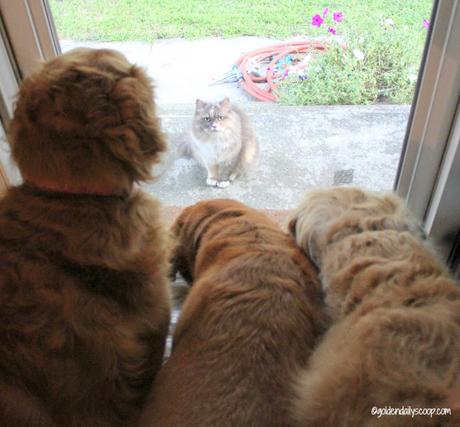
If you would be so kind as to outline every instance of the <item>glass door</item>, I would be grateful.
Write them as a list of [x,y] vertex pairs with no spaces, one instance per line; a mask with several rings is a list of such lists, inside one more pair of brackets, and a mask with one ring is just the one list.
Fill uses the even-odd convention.
[[[254,205],[253,195],[265,191],[271,198],[267,209],[291,209],[286,193],[296,193],[310,185],[361,185],[383,190],[391,189],[392,177],[396,176],[394,188],[408,203],[414,213],[424,224],[427,232],[440,246],[445,259],[456,259],[452,251],[460,228],[459,199],[454,194],[460,168],[458,149],[458,117],[457,108],[460,92],[460,58],[455,48],[460,45],[460,2],[456,0],[439,0],[434,2],[431,16],[422,22],[428,38],[418,74],[414,101],[410,107],[394,108],[390,105],[378,105],[372,110],[367,106],[351,108],[358,127],[329,129],[335,124],[353,123],[350,119],[339,122],[338,107],[308,107],[304,111],[290,107],[261,107],[262,102],[244,104],[258,132],[283,130],[287,145],[279,149],[269,171],[265,171],[261,182],[266,188],[242,184],[240,193],[230,187],[225,196],[241,195],[242,200]],[[100,46],[117,48],[125,53],[129,59],[147,68],[157,82],[163,124],[172,135],[179,120],[192,119],[193,110],[185,106],[171,110],[161,86],[168,87],[168,75],[185,82],[190,90],[202,83],[197,75],[195,82],[187,80],[192,71],[174,74],[175,67],[185,66],[172,52],[172,42],[162,40],[139,42],[104,41],[84,40],[74,41],[67,39],[60,41],[51,14],[70,14],[74,8],[69,2],[53,0],[50,4],[45,0],[15,2],[0,0],[0,7],[6,30],[4,34],[10,46],[19,75],[23,76],[33,71],[41,60],[49,59],[75,45]],[[403,112],[397,117],[408,117],[407,130],[401,141],[391,141],[391,133],[387,135],[390,142],[384,149],[378,144],[371,144],[380,131],[374,125],[383,117],[389,119],[392,115],[375,116],[374,111],[391,110]],[[323,29],[327,19],[331,20],[330,34],[337,30],[353,12],[331,11],[327,8],[315,15],[309,25]],[[150,189],[168,200],[180,200],[173,195],[175,189],[168,177],[164,183]],[[204,188],[197,188],[186,195],[195,194],[197,198],[224,195]],[[398,145],[399,169],[387,155],[394,144]],[[176,163],[181,166],[188,181],[193,181],[194,177],[186,174],[193,167],[182,160]],[[244,50],[256,50],[262,41],[245,40]],[[197,64],[213,53],[197,51],[192,58]],[[139,18],[138,30],[144,28],[150,12],[146,9]],[[389,33],[398,21],[388,18],[381,22]],[[165,15],[162,29],[158,33],[171,29],[172,18]],[[290,149],[294,150],[293,162],[284,164],[285,154]],[[181,57],[194,49],[191,41],[183,45]],[[344,134],[357,140],[342,145],[339,140]],[[316,147],[311,140],[311,134],[326,127],[327,131],[317,133]],[[101,9],[98,16],[109,28],[114,26],[100,16],[105,11]],[[383,162],[379,168],[369,167],[373,160]],[[155,63],[163,49],[165,53],[163,63]],[[389,184],[381,184],[383,175],[390,177]],[[362,52],[353,52],[356,61],[360,61]],[[298,147],[292,138],[306,141]],[[11,100],[2,95],[3,103],[11,105]],[[297,134],[288,133],[291,124],[295,127]],[[187,11],[182,11],[184,21],[188,19]],[[323,118],[321,124],[310,117]],[[405,133],[394,132],[396,139]],[[279,182],[273,182],[273,176],[279,176]],[[368,165],[360,171],[355,166]],[[298,175],[302,179],[296,188]],[[358,111],[365,111],[364,115],[359,116]],[[226,44],[229,53],[232,45]],[[345,158],[340,158],[341,153],[346,153]],[[216,67],[215,73],[223,72]],[[362,146],[363,152],[355,151]],[[310,118],[304,114],[309,111]]]

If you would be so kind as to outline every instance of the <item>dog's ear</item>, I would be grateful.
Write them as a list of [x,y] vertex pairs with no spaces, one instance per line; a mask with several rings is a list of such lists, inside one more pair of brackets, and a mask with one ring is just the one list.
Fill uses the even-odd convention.
[[290,219],[288,225],[288,230],[290,234],[294,237],[295,240],[296,236],[296,232],[297,218],[294,217]]
[[214,212],[206,202],[200,202],[183,210],[172,227],[171,231],[176,244],[171,261],[172,267],[172,274],[179,272],[182,276],[189,284],[193,282],[196,256],[200,248],[201,240],[209,225],[213,219],[212,215]]
[[107,129],[106,134],[110,140],[109,148],[114,156],[123,163],[135,181],[143,181],[151,179],[151,166],[159,160],[159,156],[166,148],[165,138],[160,128],[160,124],[156,114],[153,99],[153,89],[149,79],[141,68],[132,65],[129,75],[118,80],[112,92],[111,96],[116,106],[120,119],[120,124]]
[[320,246],[318,240],[318,235],[317,231],[313,231],[309,234],[307,243],[305,244],[305,248],[304,248],[307,254],[311,260],[316,266],[318,268],[320,268],[321,260],[321,255]]
[[319,221],[315,222],[309,226],[306,225],[301,216],[300,217],[296,214],[290,218],[288,225],[288,231],[294,238],[297,244],[304,252],[307,256],[318,268],[320,267],[321,257],[320,244],[319,240],[324,233],[324,225]]
[[297,244],[319,269],[321,257],[320,244],[319,239],[324,235],[324,226],[320,221],[310,224],[306,224],[302,217],[295,215],[289,220],[288,227],[289,233],[293,236]]
[[175,244],[170,262],[171,262],[171,278],[175,278],[178,271],[184,279],[189,285],[194,281],[194,268],[196,253],[199,247],[200,233],[200,227],[202,218],[201,214],[201,208],[196,205],[183,209],[171,228],[172,237]]
[[174,246],[170,261],[171,266],[170,277],[173,281],[175,279],[178,272],[179,272],[186,282],[190,284],[193,282],[193,266],[194,260],[191,255],[191,251],[192,251],[190,239],[188,237],[188,233],[186,221],[187,212],[183,211],[176,220],[171,229],[172,238],[174,242]]

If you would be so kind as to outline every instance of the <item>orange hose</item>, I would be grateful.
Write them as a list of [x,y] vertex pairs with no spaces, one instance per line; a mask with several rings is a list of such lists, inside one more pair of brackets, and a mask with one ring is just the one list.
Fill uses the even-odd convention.
[[[299,41],[295,42],[286,42],[258,49],[245,54],[238,59],[236,64],[243,77],[241,85],[250,95],[262,101],[271,102],[277,102],[274,92],[278,86],[273,80],[282,76],[282,73],[273,73],[276,63],[282,58],[291,53],[305,53],[312,50],[323,51],[326,49],[325,45],[317,41]],[[251,76],[247,71],[247,63],[251,59],[257,63],[271,57],[272,58],[269,65],[269,71],[265,76]],[[256,83],[264,83],[265,81],[269,87],[265,89],[258,87]]]

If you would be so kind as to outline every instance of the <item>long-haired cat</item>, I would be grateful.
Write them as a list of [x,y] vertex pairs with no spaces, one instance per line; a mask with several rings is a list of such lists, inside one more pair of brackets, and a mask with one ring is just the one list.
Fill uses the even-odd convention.
[[191,130],[185,148],[188,156],[198,161],[207,171],[207,185],[225,188],[236,178],[244,174],[258,162],[259,150],[257,139],[248,118],[240,109],[230,103],[230,99],[226,98],[216,103],[210,103],[197,99],[196,104],[196,109]]

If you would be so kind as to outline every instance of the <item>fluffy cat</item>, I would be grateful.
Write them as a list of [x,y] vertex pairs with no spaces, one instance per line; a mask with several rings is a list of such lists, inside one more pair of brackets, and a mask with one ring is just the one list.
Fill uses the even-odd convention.
[[230,103],[229,98],[225,98],[217,103],[209,103],[196,99],[196,109],[191,130],[187,138],[187,142],[182,149],[183,154],[193,158],[206,168],[207,174],[206,185],[225,188],[236,178],[246,172],[258,162],[259,149],[256,137],[247,117],[242,111]]

